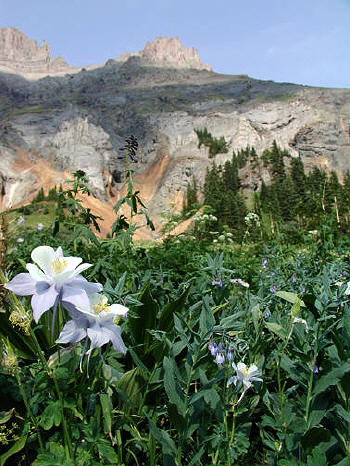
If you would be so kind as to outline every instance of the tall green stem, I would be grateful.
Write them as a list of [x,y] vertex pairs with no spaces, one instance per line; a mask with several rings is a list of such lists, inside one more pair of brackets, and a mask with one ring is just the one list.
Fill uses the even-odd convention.
[[38,423],[36,419],[31,410],[25,391],[22,384],[18,370],[18,368],[16,368],[15,373],[16,378],[22,397],[24,403],[26,407],[28,414],[34,425],[38,435],[38,439],[41,452],[43,452],[44,448]]
[[71,441],[67,424],[64,414],[64,405],[62,393],[60,389],[58,384],[57,379],[53,371],[49,367],[44,354],[42,350],[34,332],[32,328],[30,328],[30,334],[37,349],[40,360],[44,369],[52,380],[53,380],[58,399],[59,400],[60,408],[62,423],[64,440],[64,444],[66,459],[69,460],[72,458],[72,448]]
[[312,362],[311,372],[308,383],[308,388],[306,401],[305,412],[305,419],[306,423],[308,422],[310,405],[311,403],[311,399],[313,384],[314,373],[314,369],[316,362],[318,351],[318,347],[319,329],[320,327],[318,323],[316,335],[316,340],[315,344],[313,357]]
[[[196,366],[201,347],[198,344],[198,348],[194,355],[192,364],[191,365],[189,373],[185,391],[185,401],[184,412],[185,420],[187,421],[188,398],[194,366]],[[183,435],[181,435],[180,440],[180,444],[178,449],[178,453],[177,457],[178,461],[178,465],[181,466],[182,448],[183,450],[184,439]]]

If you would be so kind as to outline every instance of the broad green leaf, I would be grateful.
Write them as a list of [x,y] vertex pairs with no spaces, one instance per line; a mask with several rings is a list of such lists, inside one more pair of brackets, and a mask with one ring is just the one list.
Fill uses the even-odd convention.
[[161,444],[162,448],[163,455],[169,457],[167,458],[173,459],[173,463],[169,462],[168,464],[171,465],[176,466],[175,460],[177,452],[177,450],[174,442],[166,431],[158,428],[152,420],[148,418],[149,423],[150,431],[153,437]]
[[258,334],[259,330],[259,324],[262,318],[262,313],[260,309],[259,305],[255,305],[251,310],[253,323],[256,334]]
[[345,342],[347,347],[349,348],[350,346],[350,314],[348,310],[347,310],[343,313],[342,324],[342,330],[344,342]]
[[343,419],[346,423],[350,424],[350,415],[340,404],[336,404],[333,409],[339,416],[343,418]]
[[192,466],[197,465],[199,461],[203,455],[205,451],[205,449],[203,445],[198,452],[192,459],[188,465],[188,466]]
[[164,306],[164,307],[159,317],[157,328],[160,330],[168,332],[173,326],[173,316],[175,312],[181,313],[190,289],[189,285],[185,290],[180,297]]
[[274,322],[265,322],[265,327],[267,327],[270,331],[278,336],[283,340],[285,340],[288,336],[287,330],[279,324]]
[[119,464],[119,460],[118,456],[113,448],[109,445],[100,441],[100,442],[97,443],[97,446],[100,458],[103,462],[102,464],[108,465]]
[[117,388],[121,389],[123,393],[127,396],[129,401],[132,403],[132,407],[124,403],[123,406],[126,412],[134,411],[138,412],[142,407],[142,403],[145,387],[147,383],[146,377],[144,371],[137,367],[123,374],[120,380],[116,384]]
[[202,310],[200,316],[199,324],[200,330],[202,337],[206,337],[209,333],[211,333],[213,328],[215,324],[215,319],[213,315],[212,311],[208,302],[208,298],[204,296],[203,301],[203,305]]
[[6,412],[4,411],[0,412],[0,424],[4,424],[4,423],[8,422],[8,421],[12,416],[15,410],[15,408],[12,408],[12,409]]
[[51,429],[53,425],[58,426],[60,425],[61,421],[60,401],[56,400],[58,401],[54,401],[50,402],[43,412],[39,423],[40,426],[47,430]]
[[150,334],[145,330],[149,329],[154,330],[156,327],[156,319],[158,311],[158,305],[151,295],[149,282],[141,291],[140,297],[138,298],[142,305],[134,308],[132,314],[127,318],[128,325],[132,338],[136,345],[146,345],[142,352],[147,352],[151,338]]
[[307,456],[307,466],[327,466],[327,459],[325,453],[318,447],[316,447],[312,452],[312,454]]
[[185,401],[182,389],[179,382],[176,371],[175,362],[172,358],[164,357],[163,361],[164,375],[164,387],[167,394],[170,402],[174,404],[177,408],[178,412],[183,416],[185,415]]
[[105,434],[110,434],[111,436],[112,422],[112,412],[113,408],[111,399],[109,395],[102,393],[100,393],[100,401],[102,409],[102,415],[103,419],[104,431]]
[[304,302],[299,298],[299,296],[295,293],[284,291],[277,291],[275,294],[275,296],[277,296],[283,299],[288,302],[293,304],[297,302],[299,302],[301,307],[306,307]]
[[220,326],[224,329],[229,329],[233,330],[240,331],[244,328],[244,321],[243,317],[246,315],[245,311],[240,311],[230,316],[223,318],[220,322]]
[[315,385],[313,392],[313,396],[317,395],[317,394],[321,393],[331,386],[336,385],[342,378],[346,373],[350,371],[350,363],[345,363],[341,366],[333,369],[325,375],[321,376]]

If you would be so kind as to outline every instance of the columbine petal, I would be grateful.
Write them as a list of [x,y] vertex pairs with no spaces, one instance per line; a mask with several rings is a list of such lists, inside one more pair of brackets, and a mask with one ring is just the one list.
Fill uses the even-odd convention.
[[[42,314],[48,310],[54,305],[56,300],[58,297],[58,293],[54,285],[50,286],[47,284],[42,282],[38,282],[36,286],[36,294],[32,295],[31,303],[33,311],[33,317],[37,324]],[[46,287],[43,286],[46,285]]]
[[5,288],[20,296],[26,296],[31,295],[35,293],[36,285],[36,281],[31,277],[29,273],[20,273],[7,283],[6,282]]
[[128,308],[122,305],[118,304],[113,304],[108,307],[109,313],[110,314],[126,316],[128,311]]
[[78,275],[79,274],[83,271],[93,266],[91,265],[93,264],[86,263],[84,263],[80,265],[74,270],[74,276]]
[[48,246],[39,246],[32,251],[31,256],[32,260],[43,270],[45,274],[50,275],[51,275],[51,262],[55,259],[56,255],[54,250],[52,247]]
[[68,305],[72,305],[80,309],[80,308],[85,309],[89,309],[90,305],[89,299],[84,289],[80,288],[81,287],[74,286],[73,287],[71,283],[62,285],[61,297],[62,303],[64,307],[68,302]]
[[94,348],[98,348],[110,341],[110,337],[107,332],[103,332],[105,331],[97,325],[92,328],[88,328],[87,330],[87,334],[91,342],[90,350],[86,353],[88,354],[92,352]]
[[45,281],[47,282],[49,278],[47,275],[34,264],[29,263],[25,265],[27,266],[26,267],[29,272],[30,276],[36,281]]
[[74,277],[74,279],[68,284],[71,286],[78,286],[84,289],[87,294],[90,295],[101,292],[103,290],[103,286],[99,283],[88,282],[83,276],[79,275],[78,275]]
[[104,323],[103,328],[104,332],[108,335],[109,335],[109,339],[112,343],[113,347],[115,351],[118,351],[124,354],[126,353],[127,349],[121,337],[121,330],[120,326],[115,325],[111,320],[109,323]]
[[75,343],[81,341],[87,335],[85,322],[80,319],[75,319],[77,320],[72,320],[66,323],[60,334],[58,339],[55,341],[58,343]]
[[79,266],[80,263],[81,265],[82,259],[82,258],[70,256],[66,257],[64,257],[64,260],[67,262],[66,269],[68,269],[72,270]]

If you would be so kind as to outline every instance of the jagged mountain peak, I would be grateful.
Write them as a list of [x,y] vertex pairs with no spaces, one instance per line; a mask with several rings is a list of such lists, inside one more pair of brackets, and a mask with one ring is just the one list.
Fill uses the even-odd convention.
[[[71,67],[64,61],[62,57],[51,57],[49,45],[44,40],[39,46],[36,41],[29,38],[21,31],[13,27],[0,28],[0,72],[4,72],[21,75],[28,79],[38,79],[48,75],[55,76],[79,72],[83,67]],[[199,57],[197,48],[186,48],[180,41],[178,37],[163,37],[157,36],[153,42],[147,42],[143,50],[132,53],[126,53],[114,60],[109,60],[108,63],[112,62],[125,62],[132,57],[136,57],[141,65],[163,67],[181,69],[192,69],[212,71],[211,66],[203,63]],[[86,69],[94,69],[104,65],[87,66]]]
[[29,38],[21,31],[13,27],[7,28],[0,28],[0,71],[23,75],[25,77],[32,77],[32,75],[38,75],[38,77],[49,74],[67,72],[71,69],[61,56],[56,58],[50,56],[50,47],[44,40],[39,46],[36,41]]
[[173,37],[165,37],[157,36],[153,42],[147,41],[143,50],[131,53],[126,53],[116,59],[115,62],[124,62],[133,57],[137,57],[142,65],[170,68],[183,69],[194,69],[212,71],[212,67],[208,64],[204,64],[199,57],[198,51],[195,47],[188,48],[183,45],[177,36]]

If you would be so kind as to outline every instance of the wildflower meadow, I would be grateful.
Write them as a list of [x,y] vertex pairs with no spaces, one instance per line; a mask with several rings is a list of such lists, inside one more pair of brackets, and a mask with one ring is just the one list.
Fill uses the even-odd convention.
[[[24,214],[9,225],[3,215],[0,332],[1,352],[0,465],[168,465],[301,465],[314,466],[350,464],[350,324],[349,304],[350,244],[346,236],[337,238],[326,227],[316,235],[305,234],[299,244],[291,243],[278,235],[267,243],[246,235],[243,242],[202,240],[193,235],[167,236],[162,242],[145,244],[134,241],[135,217],[140,215],[151,229],[152,223],[133,185],[130,169],[127,177],[129,190],[116,207],[117,219],[109,238],[96,237],[97,218],[83,208],[77,193],[86,190],[83,173],[76,173],[71,188],[60,192],[53,224],[47,225],[42,221],[29,227]],[[130,217],[118,215],[118,210],[123,203],[131,208]],[[257,216],[250,215],[246,222],[249,228],[260,226]]]

